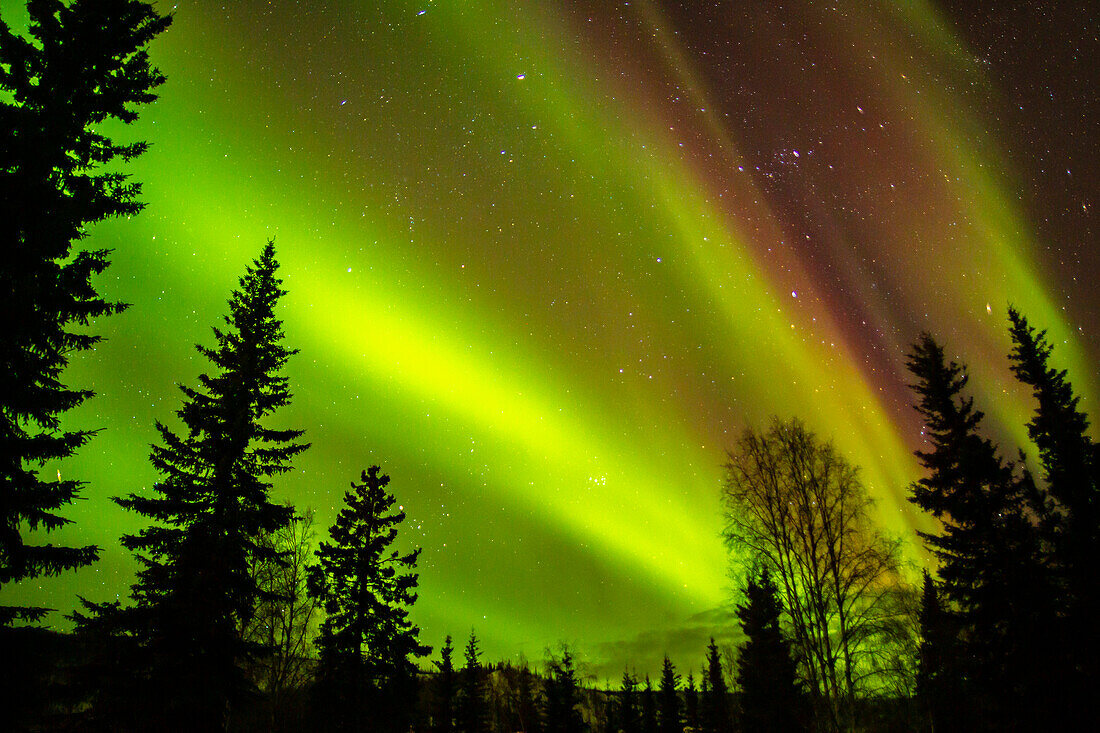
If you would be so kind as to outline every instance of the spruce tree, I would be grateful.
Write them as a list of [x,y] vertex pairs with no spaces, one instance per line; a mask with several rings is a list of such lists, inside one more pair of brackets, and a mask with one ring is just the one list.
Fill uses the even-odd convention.
[[485,697],[485,673],[480,660],[481,653],[476,633],[472,630],[464,652],[464,667],[462,671],[462,687],[458,702],[457,723],[458,730],[462,733],[484,733],[487,727],[488,720]]
[[438,709],[435,729],[444,733],[448,733],[453,730],[454,706],[456,687],[456,677],[452,659],[454,649],[451,636],[447,635],[441,651],[441,660],[436,663],[438,670],[436,681],[436,692]]
[[645,678],[645,685],[642,692],[641,698],[641,726],[643,733],[658,733],[657,702],[656,697],[648,673]]
[[534,675],[524,661],[519,675],[517,709],[519,728],[523,733],[538,733],[541,729],[534,687]]
[[980,435],[979,428],[983,415],[962,392],[967,382],[963,367],[945,360],[943,349],[930,335],[923,334],[909,355],[908,368],[919,380],[914,386],[930,449],[916,454],[929,473],[912,486],[910,500],[931,513],[943,525],[940,533],[919,533],[939,561],[938,573],[946,607],[959,628],[961,676],[968,708],[959,712],[974,725],[1001,731],[1042,727],[1046,705],[1042,670],[1048,666],[1048,640],[1054,619],[1051,604],[1052,588],[1050,575],[1043,562],[1043,544],[1035,512],[1043,510],[1033,481],[1025,470],[1018,475],[1013,464],[1001,460],[993,443]]
[[693,673],[689,669],[684,691],[684,699],[685,727],[694,730],[699,730],[699,702],[698,691],[695,684]]
[[683,733],[683,725],[679,695],[680,676],[676,672],[674,666],[666,654],[663,660],[661,677],[659,685],[659,733]]
[[580,733],[586,728],[579,709],[580,701],[580,690],[576,675],[573,656],[568,646],[563,645],[560,657],[551,657],[548,663],[543,716],[543,730],[547,733]]
[[[85,330],[92,319],[121,311],[125,305],[104,300],[92,282],[108,265],[108,251],[72,251],[73,243],[85,237],[92,223],[138,213],[140,186],[127,180],[117,167],[144,152],[146,143],[118,144],[102,132],[102,123],[113,120],[128,124],[137,118],[136,106],[154,101],[153,91],[165,78],[148,63],[145,46],[171,23],[145,3],[132,0],[77,1],[39,0],[29,3],[29,38],[17,34],[0,18],[0,212],[0,371],[4,381],[0,393],[0,588],[27,578],[52,576],[89,564],[98,557],[98,547],[39,544],[27,532],[52,532],[69,523],[60,511],[75,499],[84,482],[71,478],[53,480],[38,473],[44,463],[72,456],[96,431],[62,429],[61,417],[94,395],[91,390],[68,387],[62,375],[72,354],[93,348],[101,338]],[[0,625],[41,618],[48,609],[0,605]]]
[[785,638],[780,628],[782,609],[778,588],[765,568],[759,575],[750,574],[746,582],[745,603],[738,605],[736,611],[746,641],[739,647],[736,678],[740,691],[740,730],[750,733],[773,731],[779,732],[799,730],[800,692],[789,640]]
[[966,708],[958,696],[962,680],[958,672],[958,641],[953,618],[943,608],[935,583],[926,571],[923,576],[921,604],[919,618],[921,639],[918,651],[918,665],[916,685],[916,694],[921,713],[934,731],[941,733],[966,730],[968,726],[960,712]]
[[640,733],[640,720],[637,689],[638,685],[637,678],[628,671],[624,670],[618,695],[617,716],[619,729],[624,733]]
[[730,709],[729,694],[723,673],[720,655],[713,636],[707,647],[705,681],[706,679],[705,692],[703,698],[703,720],[705,729],[714,733],[729,733],[732,729],[732,717]]
[[395,497],[386,490],[390,478],[373,465],[361,473],[361,483],[352,482],[350,491],[345,493],[345,505],[330,530],[332,542],[323,542],[317,551],[318,564],[314,566],[310,579],[311,591],[322,601],[327,615],[316,643],[319,653],[317,692],[318,709],[333,730],[407,730],[412,707],[415,702],[417,670],[413,659],[430,654],[430,647],[419,644],[419,630],[408,618],[411,606],[415,603],[418,576],[415,571],[420,548],[403,554],[392,547],[406,512],[394,509]]
[[[1048,490],[1066,519],[1065,532],[1076,542],[1095,542],[1100,529],[1096,522],[1100,506],[1099,469],[1096,464],[1096,447],[1088,434],[1089,419],[1079,406],[1080,399],[1075,393],[1065,370],[1057,370],[1048,364],[1053,348],[1047,341],[1045,331],[1036,332],[1019,312],[1010,307],[1009,316],[1013,348],[1010,354],[1011,368],[1019,381],[1031,388],[1037,404],[1035,414],[1027,426],[1029,435],[1039,450],[1039,456]],[[1084,557],[1066,558],[1093,567],[1094,553]],[[1074,548],[1084,552],[1086,547]]]
[[1100,580],[1095,558],[1100,556],[1100,447],[1089,438],[1089,419],[1082,409],[1065,370],[1057,370],[1048,363],[1053,350],[1044,330],[1037,332],[1019,312],[1009,307],[1010,333],[1014,345],[1009,357],[1012,370],[1020,382],[1030,387],[1037,406],[1027,428],[1032,441],[1038,449],[1044,487],[1051,498],[1048,527],[1052,550],[1051,562],[1058,574],[1060,589],[1058,603],[1063,618],[1056,634],[1056,658],[1050,678],[1052,696],[1061,699],[1055,707],[1065,710],[1066,725],[1090,727],[1100,723],[1092,700],[1098,680],[1100,645],[1094,627],[1100,607],[1096,590]]
[[699,707],[697,730],[707,733],[712,730],[707,710],[711,700],[709,682],[705,662],[703,668],[700,678]]
[[242,637],[262,592],[249,568],[279,557],[279,551],[259,541],[261,535],[285,528],[294,516],[292,507],[270,501],[272,479],[291,470],[290,461],[309,446],[296,441],[304,431],[267,427],[271,414],[290,403],[291,394],[282,369],[294,351],[282,345],[283,331],[275,307],[283,294],[273,243],[268,242],[231,296],[224,329],[214,328],[215,347],[196,347],[216,367],[212,375],[201,374],[196,388],[181,386],[185,403],[176,413],[186,429],[178,433],[162,423],[155,424],[164,443],[152,447],[151,462],[161,476],[149,496],[133,494],[114,500],[121,506],[151,519],[156,523],[122,539],[122,545],[135,552],[142,567],[131,590],[132,606],[86,603],[92,615],[74,614],[80,632],[113,632],[115,645],[133,652],[122,671],[132,706],[144,707],[145,724],[200,728],[222,726],[232,704],[251,690],[240,665],[263,649]]

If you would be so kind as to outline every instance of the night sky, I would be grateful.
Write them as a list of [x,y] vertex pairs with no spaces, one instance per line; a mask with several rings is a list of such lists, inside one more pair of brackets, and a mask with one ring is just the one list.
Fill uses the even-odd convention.
[[[409,515],[400,539],[421,545],[421,597],[412,614],[433,647],[449,632],[461,643],[475,627],[488,659],[542,656],[558,640],[572,641],[590,670],[616,678],[626,663],[653,672],[667,650],[683,672],[699,667],[707,637],[733,638],[725,607],[733,593],[718,501],[725,450],[744,427],[796,415],[860,466],[885,528],[908,537],[924,521],[905,500],[921,437],[904,370],[904,353],[920,331],[929,329],[970,366],[972,393],[1009,458],[1025,441],[1030,399],[1010,378],[1005,310],[1010,301],[1049,334],[1088,412],[1097,414],[1100,301],[1096,286],[1098,21],[1087,2],[688,2],[253,2],[159,2],[176,20],[151,51],[168,82],[123,139],[149,139],[152,149],[131,167],[149,205],[139,217],[95,226],[87,245],[115,249],[100,289],[133,307],[94,326],[108,341],[74,360],[68,379],[99,394],[68,421],[103,433],[57,471],[89,482],[62,540],[103,546],[102,561],[78,573],[22,584],[18,598],[71,610],[78,592],[100,601],[126,593],[135,565],[116,539],[144,525],[108,501],[156,481],[147,459],[156,419],[172,423],[185,385],[210,367],[193,348],[206,343],[244,266],[274,237],[288,294],[282,311],[288,344],[301,350],[287,369],[296,398],[277,423],[305,430],[313,446],[277,486],[274,498],[317,510],[321,531],[332,522],[349,481],[377,462]],[[19,25],[23,2],[2,1],[4,20]]]

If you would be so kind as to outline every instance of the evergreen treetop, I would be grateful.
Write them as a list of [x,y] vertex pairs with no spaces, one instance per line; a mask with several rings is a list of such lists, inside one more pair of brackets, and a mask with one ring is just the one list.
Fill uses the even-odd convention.
[[654,690],[649,676],[647,673],[641,696],[641,726],[643,733],[657,733],[658,729],[657,702]]
[[1056,624],[1053,644],[1059,651],[1057,665],[1064,673],[1050,679],[1050,694],[1058,699],[1066,721],[1096,720],[1093,699],[1098,678],[1099,641],[1094,628],[1100,605],[1096,591],[1100,578],[1095,557],[1100,556],[1100,448],[1089,435],[1089,423],[1064,369],[1059,371],[1049,364],[1053,349],[1044,331],[1036,331],[1018,311],[1009,307],[1010,334],[1014,346],[1010,354],[1011,367],[1018,380],[1031,388],[1037,407],[1027,426],[1029,436],[1038,449],[1044,488],[1050,498],[1035,512],[1046,520],[1044,524],[1051,547],[1050,562],[1056,574],[1061,617]]
[[624,733],[640,733],[640,720],[637,697],[638,682],[636,676],[631,674],[628,670],[624,670],[618,694],[617,716],[620,730]]
[[264,649],[262,643],[244,638],[257,602],[269,598],[252,569],[265,562],[279,562],[285,554],[260,536],[283,529],[293,520],[293,507],[271,501],[272,478],[291,470],[290,460],[308,447],[297,441],[303,431],[267,427],[271,413],[290,403],[291,394],[281,370],[294,351],[285,347],[276,307],[283,292],[272,242],[267,243],[231,296],[224,329],[214,328],[215,347],[196,347],[216,367],[211,374],[201,374],[196,388],[181,386],[185,401],[177,412],[184,429],[179,432],[157,422],[162,444],[153,446],[150,460],[161,476],[149,495],[132,494],[114,500],[122,507],[153,520],[153,524],[121,541],[143,565],[131,590],[133,605],[84,603],[93,615],[74,614],[78,630],[92,634],[108,631],[132,653],[114,673],[131,678],[129,700],[114,709],[141,708],[142,726],[186,724],[198,729],[224,725],[228,709],[252,691],[241,665]]
[[487,724],[484,683],[484,671],[480,660],[481,652],[475,632],[473,628],[464,651],[464,666],[462,672],[462,693],[459,698],[457,721],[459,730],[463,733],[483,733]]
[[934,730],[948,732],[966,730],[972,727],[968,722],[964,713],[966,707],[960,703],[962,681],[958,662],[959,646],[953,618],[943,608],[935,583],[928,573],[924,571],[919,619],[921,637],[918,653],[918,664],[916,684],[917,701],[922,713]]
[[799,731],[800,691],[790,643],[781,631],[780,624],[782,609],[777,586],[765,568],[758,575],[750,573],[745,586],[745,602],[737,606],[736,612],[746,639],[739,649],[737,664],[737,682],[740,690],[741,731]]
[[928,334],[922,334],[909,356],[908,368],[919,380],[913,387],[919,397],[917,409],[923,417],[930,449],[916,454],[929,473],[912,486],[911,500],[941,520],[940,533],[920,533],[939,561],[938,573],[946,612],[953,615],[961,639],[960,678],[966,687],[970,719],[994,730],[1025,729],[1039,725],[1048,702],[1041,670],[1050,665],[1051,646],[1048,642],[1054,620],[1053,591],[1041,530],[1045,503],[1027,470],[1017,473],[1015,465],[1001,460],[993,443],[978,432],[983,415],[962,392],[967,382],[963,367],[946,361],[942,347]]
[[703,703],[703,722],[705,730],[715,733],[728,733],[732,728],[732,717],[730,709],[728,688],[725,681],[719,650],[713,636],[708,643],[705,668]]
[[1019,312],[1010,307],[1008,311],[1013,348],[1010,354],[1011,369],[1020,382],[1031,387],[1038,406],[1028,426],[1029,436],[1038,448],[1045,479],[1052,495],[1064,510],[1083,519],[1093,516],[1097,509],[1097,477],[1094,446],[1088,434],[1089,420],[1079,406],[1080,399],[1074,392],[1065,370],[1058,370],[1048,364],[1053,348],[1047,341],[1045,331],[1037,332]]
[[581,701],[579,684],[577,680],[573,654],[568,646],[563,645],[560,656],[551,656],[547,670],[543,718],[543,730],[547,733],[580,733],[586,729],[579,707]]
[[241,625],[250,615],[259,590],[247,571],[250,561],[272,560],[273,550],[257,544],[258,535],[285,527],[293,518],[293,507],[271,501],[272,478],[291,470],[290,461],[309,446],[297,441],[303,430],[269,428],[266,423],[271,414],[290,403],[292,396],[282,369],[296,351],[283,345],[283,325],[275,310],[283,294],[273,242],[268,242],[231,295],[224,328],[213,328],[215,347],[195,346],[216,368],[213,374],[200,374],[198,387],[179,386],[186,399],[176,413],[186,430],[178,432],[158,421],[155,425],[164,443],[152,447],[151,462],[163,478],[153,486],[153,497],[132,494],[115,500],[120,506],[153,519],[157,524],[122,539],[123,545],[136,552],[143,566],[134,596],[145,604],[156,602],[177,591],[172,565],[184,562],[188,549],[201,553],[218,549],[218,564],[224,567],[224,590],[235,625]]
[[438,698],[438,730],[450,732],[453,728],[454,702],[456,690],[456,682],[455,669],[453,663],[453,653],[454,649],[451,635],[446,635],[444,644],[440,650],[441,658],[436,664],[438,671],[436,690]]
[[659,733],[683,733],[683,724],[679,694],[679,688],[681,679],[667,655],[663,658],[661,678],[659,684]]
[[403,730],[415,697],[416,667],[413,659],[429,654],[431,648],[418,643],[419,629],[408,619],[411,606],[415,603],[418,575],[414,572],[421,549],[403,553],[391,548],[397,537],[398,527],[406,516],[403,510],[394,511],[395,497],[386,491],[390,479],[374,465],[361,473],[361,483],[351,483],[351,491],[345,493],[345,505],[330,530],[332,541],[321,543],[310,577],[311,592],[322,601],[327,615],[316,643],[319,650],[319,709],[335,730],[354,730],[365,724],[377,730]]

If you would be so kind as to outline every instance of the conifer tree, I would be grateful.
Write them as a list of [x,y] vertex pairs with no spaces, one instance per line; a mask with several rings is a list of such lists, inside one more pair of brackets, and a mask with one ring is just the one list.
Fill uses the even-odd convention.
[[676,673],[674,666],[666,654],[663,660],[661,679],[659,685],[659,733],[683,733],[683,725],[679,695],[680,675]]
[[628,671],[624,670],[618,697],[617,714],[619,729],[624,733],[640,733],[640,720],[637,689],[638,685],[637,678]]
[[757,575],[750,574],[746,582],[745,603],[737,606],[737,615],[746,640],[739,648],[736,679],[741,692],[740,698],[741,730],[750,733],[774,731],[778,733],[799,730],[798,714],[800,703],[800,693],[790,643],[781,632],[780,621],[782,610],[778,588],[765,568]]
[[1057,370],[1048,364],[1053,348],[1047,341],[1045,331],[1036,332],[1019,312],[1010,307],[1009,316],[1013,348],[1010,354],[1011,368],[1018,380],[1032,389],[1037,405],[1033,418],[1027,425],[1029,436],[1038,448],[1045,481],[1050,494],[1057,502],[1059,511],[1065,516],[1065,532],[1072,541],[1084,545],[1073,549],[1079,552],[1089,552],[1084,556],[1065,557],[1067,561],[1095,568],[1094,554],[1085,544],[1096,543],[1098,534],[1097,518],[1100,513],[1100,469],[1096,464],[1096,447],[1088,434],[1089,419],[1079,408],[1080,399],[1075,393],[1065,370]]
[[523,733],[538,733],[541,729],[534,687],[534,676],[525,661],[520,671],[518,689],[517,712],[520,729]]
[[1027,426],[1029,436],[1038,449],[1044,487],[1050,498],[1047,526],[1051,547],[1051,562],[1059,578],[1059,604],[1062,617],[1055,635],[1057,672],[1049,675],[1052,697],[1060,698],[1057,707],[1064,710],[1067,725],[1097,726],[1100,720],[1092,700],[1100,677],[1097,658],[1100,653],[1100,642],[1094,628],[1100,609],[1097,590],[1100,580],[1095,558],[1100,555],[1100,447],[1089,438],[1089,419],[1082,409],[1065,370],[1056,370],[1049,362],[1053,349],[1044,331],[1037,332],[1019,312],[1009,307],[1010,333],[1014,345],[1010,355],[1011,368],[1019,381],[1031,388],[1037,407]]
[[936,585],[926,571],[923,576],[921,603],[919,618],[921,638],[918,654],[917,688],[915,693],[923,715],[936,733],[949,733],[966,730],[970,727],[962,713],[966,709],[958,697],[962,680],[958,672],[957,661],[959,650],[953,619],[942,606]]
[[453,730],[454,704],[456,689],[456,677],[452,659],[453,653],[452,637],[447,635],[441,651],[441,660],[436,663],[438,670],[438,675],[436,679],[436,691],[438,703],[436,730],[447,733]]
[[729,733],[732,729],[732,717],[730,709],[728,688],[723,673],[720,655],[715,640],[711,637],[707,651],[705,679],[706,683],[703,701],[703,717],[706,730],[716,733]]
[[928,474],[911,487],[911,500],[941,521],[941,533],[919,533],[939,561],[938,573],[945,606],[959,628],[961,676],[968,710],[962,712],[973,724],[995,730],[1033,729],[1045,726],[1043,709],[1048,708],[1042,670],[1049,666],[1049,635],[1053,622],[1051,577],[1043,562],[1043,545],[1034,512],[1043,510],[1033,481],[1026,471],[1017,476],[1014,465],[1001,460],[993,443],[978,433],[983,415],[962,392],[967,381],[963,367],[945,360],[943,348],[925,333],[913,348],[907,366],[917,378],[918,411],[924,419],[929,450],[916,452]]
[[464,653],[464,667],[462,671],[462,688],[458,703],[457,725],[460,733],[484,733],[487,727],[487,712],[485,698],[485,675],[480,659],[481,653],[476,633],[472,630]]
[[560,657],[551,657],[548,664],[545,686],[545,699],[543,719],[543,730],[547,733],[580,733],[586,728],[579,709],[580,701],[580,691],[572,653],[568,646],[563,645]]
[[699,730],[699,712],[698,708],[699,704],[698,691],[695,684],[693,673],[689,670],[685,685],[684,694],[685,727],[694,730]]
[[361,483],[352,482],[350,491],[345,493],[345,504],[330,531],[332,542],[321,543],[310,579],[312,592],[323,602],[327,615],[316,643],[320,653],[318,676],[318,709],[328,716],[331,730],[406,730],[415,699],[417,669],[413,659],[426,656],[432,650],[418,642],[419,629],[408,619],[411,606],[415,603],[418,576],[415,571],[420,548],[403,554],[392,547],[406,513],[401,509],[394,511],[395,497],[386,491],[390,480],[376,465],[361,473]]
[[706,666],[704,662],[700,679],[699,708],[697,730],[707,733],[712,730],[707,710],[711,701],[711,697],[708,676],[706,673]]
[[656,697],[648,673],[645,678],[645,685],[642,692],[641,707],[641,725],[643,733],[658,733],[657,702]]
[[282,345],[283,330],[275,309],[283,293],[273,243],[268,242],[231,296],[224,329],[214,328],[215,347],[196,347],[216,367],[213,375],[200,374],[198,387],[180,387],[186,399],[177,413],[186,430],[181,433],[157,422],[163,445],[153,445],[150,461],[162,477],[148,497],[133,493],[115,502],[157,523],[121,540],[143,565],[131,590],[133,606],[85,603],[92,615],[75,614],[79,631],[107,630],[119,637],[114,642],[135,652],[124,671],[133,704],[145,706],[146,725],[188,726],[201,729],[222,726],[231,705],[251,689],[240,666],[261,649],[243,637],[261,591],[250,568],[278,557],[279,551],[259,541],[261,534],[278,531],[292,521],[293,507],[271,502],[272,479],[292,469],[290,461],[309,446],[296,441],[303,431],[267,427],[271,414],[290,403],[291,393],[281,370],[294,351]]
[[[171,23],[146,3],[133,0],[76,1],[38,0],[29,3],[29,38],[17,34],[0,18],[0,213],[0,371],[4,380],[0,393],[0,588],[27,578],[56,575],[92,563],[99,554],[95,546],[71,547],[31,542],[26,531],[53,532],[70,522],[59,512],[75,499],[83,483],[77,479],[45,478],[38,471],[45,462],[71,457],[96,431],[61,429],[61,416],[94,395],[91,390],[69,387],[62,379],[71,354],[92,349],[101,338],[84,330],[92,319],[121,311],[125,305],[104,300],[92,280],[108,267],[107,251],[72,251],[72,244],[86,236],[91,223],[140,212],[139,187],[114,167],[143,153],[146,143],[118,144],[102,132],[101,123],[113,120],[128,124],[137,118],[136,106],[152,102],[164,77],[148,63],[145,46]],[[41,618],[47,609],[0,605],[0,625]]]

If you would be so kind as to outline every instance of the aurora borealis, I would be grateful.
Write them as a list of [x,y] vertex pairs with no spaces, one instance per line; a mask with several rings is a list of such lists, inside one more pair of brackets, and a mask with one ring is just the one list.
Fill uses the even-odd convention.
[[[280,418],[313,443],[275,497],[316,509],[321,529],[330,525],[349,481],[377,462],[408,513],[403,539],[421,545],[421,598],[412,614],[429,645],[476,629],[488,659],[541,654],[559,640],[569,641],[595,670],[653,669],[667,650],[686,671],[701,660],[705,644],[732,593],[718,504],[725,447],[744,426],[795,415],[861,467],[885,527],[908,536],[923,519],[905,500],[921,432],[906,386],[904,351],[921,330],[933,331],[970,368],[972,393],[1008,456],[1024,445],[1031,401],[1008,374],[1005,308],[1010,301],[1049,334],[1087,412],[1097,415],[1100,299],[1093,284],[1100,262],[1095,244],[1097,17],[1083,2],[1044,9],[917,2],[768,3],[339,1],[159,4],[175,21],[151,51],[168,82],[125,137],[149,140],[153,147],[131,167],[148,207],[138,218],[97,225],[87,243],[115,250],[101,290],[133,307],[94,326],[108,341],[73,361],[68,381],[99,393],[69,419],[102,434],[58,470],[89,482],[61,540],[101,545],[102,561],[79,573],[22,584],[20,598],[68,611],[79,593],[97,601],[126,593],[135,565],[116,540],[139,522],[108,500],[156,481],[147,458],[156,420],[173,420],[179,390],[207,368],[193,344],[206,343],[237,278],[269,237],[275,237],[284,285],[293,405]],[[4,20],[17,26],[23,3],[3,1]]]

